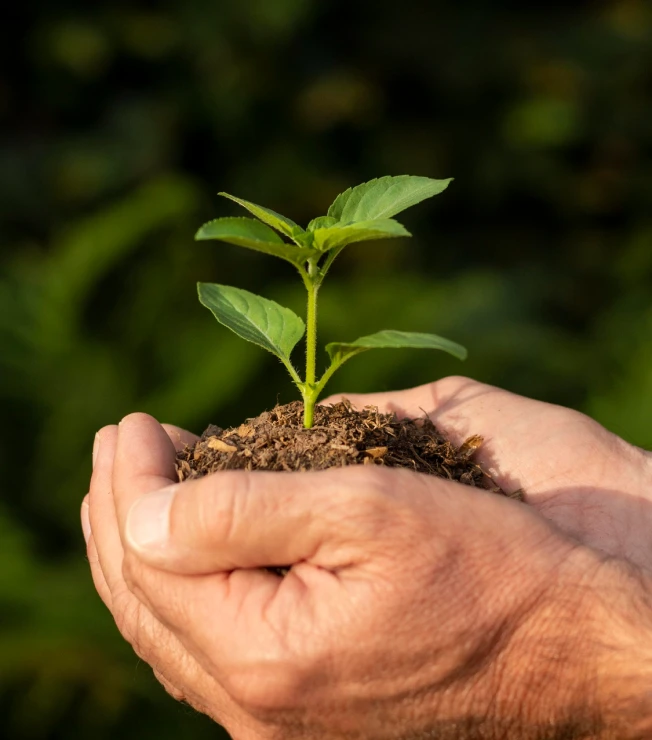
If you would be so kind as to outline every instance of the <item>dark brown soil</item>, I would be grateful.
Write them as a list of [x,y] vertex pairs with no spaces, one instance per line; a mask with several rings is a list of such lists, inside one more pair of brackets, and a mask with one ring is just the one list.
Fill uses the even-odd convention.
[[376,465],[406,468],[500,493],[504,493],[471,457],[483,441],[479,436],[470,437],[458,448],[445,438],[428,418],[398,420],[395,415],[380,413],[374,406],[355,411],[346,400],[331,406],[316,406],[313,429],[303,429],[303,406],[299,401],[279,406],[235,428],[225,429],[210,425],[197,443],[177,453],[177,470],[180,481],[200,477],[221,470],[309,471],[355,464]]

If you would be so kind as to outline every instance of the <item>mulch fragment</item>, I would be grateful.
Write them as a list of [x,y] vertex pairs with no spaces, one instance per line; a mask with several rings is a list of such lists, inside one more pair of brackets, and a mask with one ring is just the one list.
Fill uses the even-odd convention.
[[279,406],[236,427],[225,429],[211,425],[194,445],[188,446],[177,454],[177,471],[180,482],[224,470],[310,471],[357,464],[406,468],[499,493],[504,493],[472,458],[482,443],[482,436],[471,436],[458,448],[443,436],[428,417],[400,420],[393,414],[380,413],[374,406],[355,411],[349,402],[345,400],[329,406],[316,406],[313,429],[303,429],[303,407],[301,401]]

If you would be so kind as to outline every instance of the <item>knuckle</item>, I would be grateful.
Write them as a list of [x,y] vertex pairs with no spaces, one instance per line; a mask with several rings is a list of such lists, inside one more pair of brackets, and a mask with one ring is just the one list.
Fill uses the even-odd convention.
[[154,667],[153,672],[156,679],[163,687],[167,693],[177,701],[184,701],[186,698],[184,692],[179,689],[168,680],[161,671]]
[[432,491],[424,477],[409,470],[387,469],[380,468],[373,470],[367,487],[360,486],[355,493],[358,499],[350,508],[347,517],[358,532],[363,532],[367,540],[369,552],[403,564],[407,558],[413,563],[424,543],[431,541],[433,528],[431,509],[429,503],[432,499]]
[[374,509],[382,506],[383,502],[391,492],[391,486],[383,469],[375,466],[352,466],[347,469],[341,469],[336,472],[335,482],[339,489],[340,495],[346,502],[362,509]]
[[131,646],[136,655],[145,662],[151,665],[155,663],[159,657],[169,655],[173,647],[171,643],[170,636],[162,625],[156,621],[143,605],[128,592],[124,592],[122,596],[114,601],[114,618],[119,631],[122,636]]
[[125,584],[129,590],[133,592],[137,585],[137,579],[136,568],[133,557],[126,551],[122,565],[122,577]]
[[147,589],[147,584],[146,571],[151,569],[140,561],[136,556],[126,551],[122,565],[122,579],[127,589],[137,598],[142,601],[145,600],[144,595]]
[[198,482],[193,485],[181,486],[178,495],[174,498],[170,511],[170,535],[172,540],[185,541],[189,539],[200,542],[224,542],[229,541],[237,524],[241,519],[240,515],[251,499],[252,476],[241,471],[226,471],[207,479],[205,486]]
[[439,399],[439,400],[452,398],[461,392],[473,388],[477,390],[490,387],[471,378],[461,375],[450,375],[432,382],[421,388],[428,390],[434,399]]
[[99,557],[95,541],[94,536],[91,534],[86,544],[86,548],[87,560],[91,566],[99,564]]
[[357,517],[371,521],[386,517],[396,505],[396,499],[401,487],[401,481],[397,480],[396,471],[390,471],[379,466],[362,466],[345,471],[341,474],[347,484],[340,487],[340,499],[350,512],[354,513]]
[[158,640],[154,639],[150,629],[148,629],[146,622],[142,617],[143,608],[139,606],[134,608],[137,618],[134,623],[134,627],[131,633],[131,638],[130,643],[135,653],[146,663],[151,664],[155,656],[160,648],[166,649],[160,645]]
[[433,382],[433,385],[436,384],[457,386],[464,383],[465,384],[471,382],[476,382],[466,376],[465,375],[452,375],[446,376],[438,380]]
[[400,490],[403,484],[391,471],[381,467],[361,466],[350,466],[346,469],[329,472],[328,485],[320,487],[322,517],[336,527],[341,537],[353,543],[364,543],[368,555],[372,552],[379,553],[372,543],[383,543],[380,552],[386,549],[386,544],[395,534],[395,524],[401,507]]

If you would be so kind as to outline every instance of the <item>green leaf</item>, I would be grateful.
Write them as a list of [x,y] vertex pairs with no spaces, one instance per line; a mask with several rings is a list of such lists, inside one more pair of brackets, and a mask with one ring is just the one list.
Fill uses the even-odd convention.
[[332,226],[328,228],[319,228],[314,231],[314,247],[323,252],[357,242],[378,239],[399,237],[412,235],[398,222],[391,219],[366,221],[340,226]]
[[362,337],[352,342],[338,342],[327,344],[326,349],[333,364],[340,365],[355,355],[373,348],[418,348],[437,349],[445,351],[461,360],[467,359],[467,350],[458,344],[442,337],[432,334],[384,330],[376,333]]
[[333,226],[337,223],[337,219],[331,216],[322,216],[314,219],[308,224],[307,229],[308,232],[312,232],[318,229],[323,228],[327,228]]
[[[311,249],[313,245],[314,241],[314,237],[312,232],[307,231],[303,231],[300,233],[296,232],[293,238],[298,245],[304,249]],[[311,254],[317,254],[314,249]]]
[[304,321],[292,311],[272,301],[239,288],[209,283],[198,283],[198,293],[200,302],[211,311],[217,320],[239,336],[270,351],[287,364],[293,349],[305,333]]
[[236,197],[224,192],[221,192],[217,194],[235,202],[242,206],[251,212],[254,216],[286,236],[293,239],[295,234],[303,232],[303,229],[290,219],[272,210],[242,199]]
[[349,189],[338,196],[328,211],[328,216],[335,218],[341,223],[347,223],[389,218],[414,205],[445,190],[452,179],[438,180],[422,177],[404,175],[382,177]]
[[217,219],[204,224],[195,235],[195,240],[205,240],[216,239],[282,258],[297,266],[303,264],[309,257],[318,255],[318,251],[288,244],[283,241],[279,235],[269,227],[257,220],[244,217],[231,217]]

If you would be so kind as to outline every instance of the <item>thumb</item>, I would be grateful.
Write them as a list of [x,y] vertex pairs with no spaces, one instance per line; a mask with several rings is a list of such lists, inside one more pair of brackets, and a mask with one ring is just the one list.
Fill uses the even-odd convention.
[[334,520],[334,498],[344,499],[352,488],[351,481],[345,483],[339,469],[334,471],[289,473],[253,471],[224,471],[148,493],[134,502],[127,516],[125,530],[126,545],[142,560],[155,567],[179,573],[201,574],[269,566],[288,566],[301,561],[314,560],[325,544],[342,541],[341,522]]

